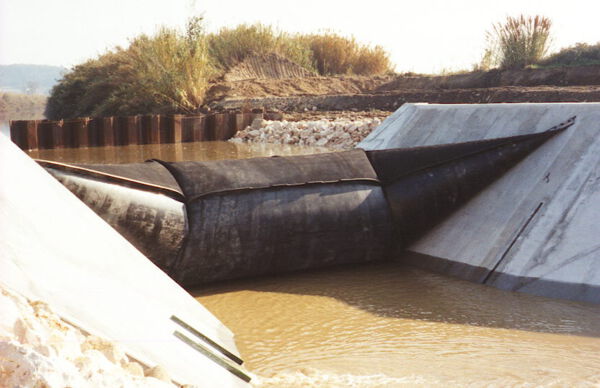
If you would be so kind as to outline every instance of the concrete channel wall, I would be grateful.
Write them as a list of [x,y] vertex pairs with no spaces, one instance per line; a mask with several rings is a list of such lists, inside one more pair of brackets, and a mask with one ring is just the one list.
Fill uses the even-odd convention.
[[[232,137],[236,132],[245,128],[255,119],[264,117],[262,111],[254,112],[231,112],[202,115],[144,115],[116,117],[82,118],[55,121],[47,120],[15,120],[10,123],[11,140],[24,150],[110,146],[148,144],[159,144],[204,141],[226,140]],[[270,118],[268,113],[265,118]]]
[[176,382],[201,387],[224,387],[239,388],[248,387],[248,377],[241,364],[232,332],[190,295],[153,264],[74,195],[16,147],[6,136],[0,135],[0,253],[0,286],[34,301],[45,301],[63,319],[87,333],[114,341],[125,350],[127,354],[147,367],[162,366]]
[[573,126],[549,141],[463,207],[410,247],[400,259],[425,268],[509,290],[522,291],[546,296],[600,303],[600,103],[541,103],[535,104],[440,105],[434,104],[406,104],[389,117],[357,147],[369,150],[443,144],[541,132],[572,117],[577,116]]

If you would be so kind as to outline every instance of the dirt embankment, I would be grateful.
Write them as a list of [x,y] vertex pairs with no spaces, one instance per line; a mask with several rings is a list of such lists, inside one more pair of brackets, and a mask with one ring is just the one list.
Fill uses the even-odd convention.
[[585,102],[600,101],[600,66],[563,68],[512,70],[503,71],[497,70],[442,76],[408,76],[348,77],[313,77],[278,79],[249,79],[219,83],[211,90],[209,106],[213,109],[253,109],[258,108],[288,112],[349,111],[362,111],[374,109],[385,111],[392,111],[407,102],[450,103],[500,103],[523,102]]
[[233,81],[223,81],[212,86],[207,95],[207,100],[213,103],[226,99],[242,99],[276,97],[294,97],[309,96],[370,93],[394,79],[392,76],[379,76],[371,77],[357,76],[329,77],[314,76],[310,77],[277,79],[269,78],[258,78]]

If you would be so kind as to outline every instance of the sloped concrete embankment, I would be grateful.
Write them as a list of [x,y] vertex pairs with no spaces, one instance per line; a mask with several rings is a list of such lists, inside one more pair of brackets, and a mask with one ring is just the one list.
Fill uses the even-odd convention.
[[425,236],[412,245],[400,259],[425,268],[505,289],[596,303],[600,303],[600,243],[598,237],[598,221],[600,217],[600,103],[578,103],[546,104],[531,104],[445,105],[407,104],[389,117],[358,146],[370,150],[452,143],[539,132],[547,129],[573,116],[577,116],[575,124],[563,133],[552,139]]

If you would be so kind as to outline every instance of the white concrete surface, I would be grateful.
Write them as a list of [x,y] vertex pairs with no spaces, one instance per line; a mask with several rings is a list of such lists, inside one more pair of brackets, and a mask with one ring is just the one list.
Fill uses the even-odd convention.
[[412,246],[408,250],[450,261],[437,267],[444,272],[507,289],[525,291],[537,294],[600,303],[600,103],[539,103],[535,104],[496,104],[474,105],[405,104],[387,119],[358,146],[367,150],[452,143],[509,136],[543,131],[576,115],[575,125],[551,139],[505,175]]
[[41,300],[47,303],[64,319],[92,334],[110,339],[123,346],[128,354],[148,366],[162,365],[177,382],[209,387],[236,387],[247,386],[241,380],[173,335],[175,329],[194,339],[193,335],[170,320],[171,315],[175,315],[230,350],[237,353],[231,332],[198,302],[147,259],[128,242],[32,160],[19,150],[7,137],[0,135],[0,284],[32,300]]

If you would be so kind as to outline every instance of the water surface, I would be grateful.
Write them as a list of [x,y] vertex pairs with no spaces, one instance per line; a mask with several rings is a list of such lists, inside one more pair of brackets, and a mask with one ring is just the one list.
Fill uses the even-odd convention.
[[258,375],[256,385],[266,387],[348,387],[461,386],[597,386],[600,382],[600,306],[546,298],[505,291],[423,271],[397,263],[389,263],[320,270],[290,275],[248,280],[197,290],[192,294],[236,334],[236,341],[249,369]]
[[104,147],[69,148],[45,150],[35,150],[27,152],[32,158],[70,163],[128,163],[141,162],[154,158],[169,161],[211,160],[222,159],[238,159],[262,156],[306,154],[324,152],[328,150],[321,147],[303,147],[292,145],[236,143],[225,141],[212,141],[210,142],[201,142],[154,145],[139,145]]

